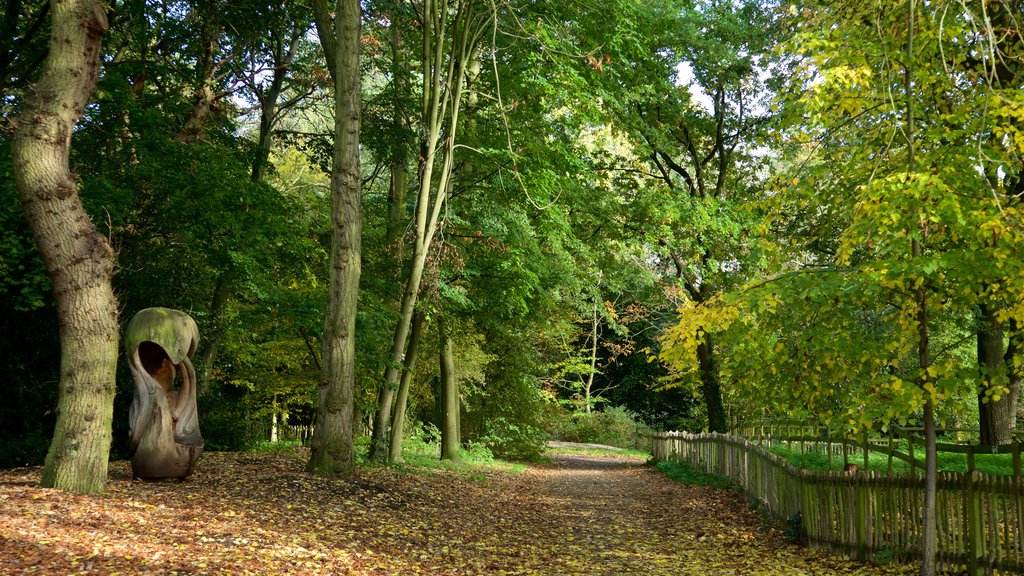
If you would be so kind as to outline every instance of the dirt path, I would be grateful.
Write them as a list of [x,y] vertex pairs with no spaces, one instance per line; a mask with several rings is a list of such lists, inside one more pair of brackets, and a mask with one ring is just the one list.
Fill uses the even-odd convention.
[[786,544],[775,533],[762,529],[760,521],[733,492],[679,485],[630,456],[556,456],[552,464],[534,467],[521,474],[404,471],[387,468],[364,470],[355,481],[325,480],[304,473],[305,452],[254,454],[205,453],[194,476],[184,483],[146,483],[132,480],[125,462],[113,463],[108,492],[101,497],[80,496],[37,488],[39,469],[0,470],[0,574],[220,574],[299,575],[372,574],[731,575],[914,574],[913,568],[868,567]]
[[552,574],[719,574],[810,575],[841,574],[914,574],[913,568],[865,566],[789,544],[776,531],[765,528],[761,519],[734,492],[697,486],[685,486],[673,482],[638,459],[620,455],[598,456],[557,456],[553,465],[532,469],[523,479],[524,488],[544,504],[545,522],[551,528],[546,540],[557,545],[560,564],[548,566]]

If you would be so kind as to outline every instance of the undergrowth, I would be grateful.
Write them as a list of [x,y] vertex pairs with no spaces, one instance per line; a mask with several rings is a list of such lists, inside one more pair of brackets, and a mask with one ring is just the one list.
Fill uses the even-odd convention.
[[548,447],[543,454],[548,455],[590,456],[621,456],[648,459],[651,455],[648,451],[633,449],[626,449],[614,450],[605,448],[583,447]]
[[729,488],[731,485],[727,479],[711,475],[706,474],[698,469],[693,467],[686,463],[671,461],[659,461],[654,466],[672,480],[683,484],[708,486],[718,488]]

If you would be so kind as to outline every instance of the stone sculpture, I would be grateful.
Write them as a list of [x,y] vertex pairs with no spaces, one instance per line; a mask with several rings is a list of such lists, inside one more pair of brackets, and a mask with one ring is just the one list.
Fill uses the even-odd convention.
[[[129,414],[131,462],[133,475],[138,478],[153,480],[172,478],[183,479],[190,475],[203,449],[204,444],[199,427],[196,397],[196,374],[189,358],[195,351],[200,337],[194,320],[184,312],[166,308],[147,308],[137,313],[127,325],[125,343],[131,373],[136,387]],[[175,375],[180,377],[176,388]]]

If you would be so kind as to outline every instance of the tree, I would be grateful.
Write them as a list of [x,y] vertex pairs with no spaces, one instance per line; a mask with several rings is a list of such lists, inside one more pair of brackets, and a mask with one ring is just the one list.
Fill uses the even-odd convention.
[[361,82],[359,65],[361,10],[358,0],[338,0],[332,17],[324,0],[314,2],[316,25],[328,68],[334,80],[335,111],[334,152],[331,181],[332,197],[332,237],[330,259],[330,281],[323,340],[323,379],[321,383],[317,423],[312,442],[310,458],[307,469],[322,476],[349,476],[355,471],[352,435],[355,380],[355,326],[361,264],[361,227],[359,147]]
[[107,238],[100,234],[86,213],[78,194],[78,185],[68,163],[73,130],[92,93],[97,80],[102,39],[108,25],[105,9],[100,3],[89,0],[74,0],[52,3],[49,50],[34,88],[25,98],[22,113],[16,118],[12,143],[12,158],[19,196],[50,277],[57,302],[61,345],[61,375],[57,422],[41,482],[45,486],[86,493],[101,493],[105,488],[110,443],[118,343],[117,302],[111,285],[115,256]]
[[[765,395],[774,386],[827,421],[839,422],[853,430],[916,418],[926,423],[926,495],[922,536],[922,575],[935,573],[935,426],[944,401],[971,396],[978,385],[991,401],[1009,391],[993,379],[979,380],[977,363],[964,363],[953,352],[966,343],[938,330],[989,306],[1000,307],[997,322],[1019,321],[1020,306],[1018,209],[1009,193],[1020,169],[1019,143],[1011,137],[1020,116],[1003,105],[1008,101],[1020,102],[1019,95],[966,65],[973,55],[988,55],[991,39],[1006,34],[976,27],[979,16],[962,3],[922,3],[910,0],[884,5],[825,5],[814,3],[791,9],[794,39],[783,46],[791,54],[792,88],[781,100],[786,123],[781,136],[802,147],[802,158],[776,182],[773,201],[794,211],[776,209],[773,217],[787,229],[804,230],[803,246],[789,255],[775,273],[704,305],[688,308],[666,339],[667,360],[678,366],[678,352],[693,353],[699,336],[692,326],[714,326],[732,346],[726,372],[752,394]],[[996,59],[1016,60],[1020,54],[1002,50]],[[985,102],[996,102],[999,112],[989,111]],[[1008,179],[992,178],[1000,171],[1011,175]]]
[[449,3],[427,0],[420,6],[418,14],[422,35],[422,93],[421,128],[425,138],[421,143],[418,189],[414,216],[415,228],[411,266],[404,283],[400,311],[382,383],[379,389],[377,413],[375,417],[369,457],[376,462],[383,462],[388,456],[388,427],[391,421],[393,395],[399,384],[399,378],[406,352],[410,328],[428,256],[438,230],[438,221],[449,194],[464,91],[468,66],[492,17],[488,9],[476,0],[459,0],[449,7]]
[[458,462],[461,458],[460,396],[453,354],[453,345],[447,319],[442,316],[437,322],[439,342],[439,367],[441,390],[441,459]]

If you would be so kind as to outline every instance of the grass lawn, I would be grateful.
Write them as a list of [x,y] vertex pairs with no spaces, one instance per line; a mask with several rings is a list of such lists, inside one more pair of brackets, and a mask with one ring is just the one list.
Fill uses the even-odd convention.
[[[844,463],[841,455],[833,455],[830,465],[828,458],[825,454],[816,452],[803,452],[796,446],[777,445],[770,448],[769,451],[784,458],[795,467],[818,471],[835,470],[843,470]],[[975,454],[975,469],[981,472],[994,475],[1013,475],[1012,454]],[[967,456],[963,454],[939,452],[938,457],[938,469],[943,472],[967,472]],[[884,473],[888,472],[889,458],[886,454],[873,452],[869,456],[868,470]],[[893,457],[892,470],[896,473],[907,473],[910,469],[910,464]],[[863,467],[863,455],[858,454],[849,456],[849,461]],[[923,461],[923,451],[914,454]],[[906,453],[905,443],[899,450]]]

